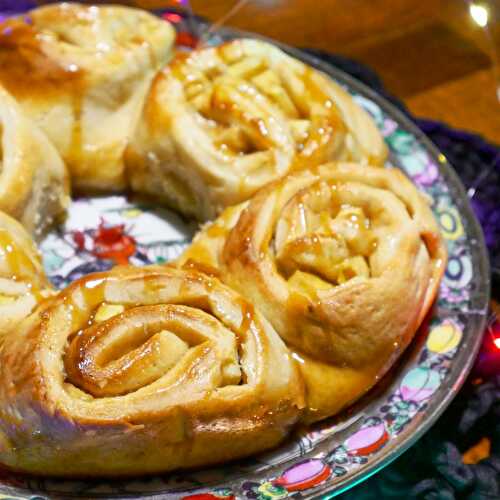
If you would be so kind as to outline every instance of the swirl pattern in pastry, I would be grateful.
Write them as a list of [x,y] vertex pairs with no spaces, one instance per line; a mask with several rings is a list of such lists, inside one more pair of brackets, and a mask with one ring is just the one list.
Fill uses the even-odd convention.
[[334,414],[359,397],[380,378],[409,343],[433,302],[445,266],[446,252],[438,228],[426,200],[400,171],[342,163],[324,165],[314,170],[297,174],[265,187],[246,203],[228,209],[213,223],[204,228],[180,260],[181,265],[198,268],[200,263],[209,273],[211,268],[233,287],[243,293],[268,319],[295,354],[307,387],[309,412],[304,419],[312,421]]
[[[0,211],[0,463],[15,471],[54,476],[112,476],[150,474],[223,462],[275,447],[298,421],[312,422],[334,414],[360,397],[385,373],[411,339],[434,299],[447,255],[427,202],[399,171],[381,169],[387,150],[372,120],[337,83],[271,45],[256,40],[241,40],[179,56],[157,75],[169,56],[174,34],[171,26],[142,11],[120,7],[88,7],[64,2],[3,23],[0,30],[0,85],[0,128],[1,136],[0,209],[14,216],[36,237],[65,207],[68,183],[59,150],[78,189],[106,191],[128,188],[153,195],[187,215],[208,220],[230,205],[214,223],[205,227],[179,262],[179,267],[119,267],[111,272],[84,277],[56,295],[46,280],[35,246],[21,225]],[[330,159],[358,162],[315,166]]]
[[382,165],[386,157],[386,147],[373,121],[340,86],[318,71],[289,56],[275,46],[257,40],[243,39],[230,42],[214,48],[199,49],[187,54],[181,53],[156,77],[146,102],[141,121],[127,151],[126,158],[132,187],[137,191],[149,193],[180,210],[201,220],[211,219],[226,207],[246,200],[260,187],[294,170],[336,159],[343,159]]
[[23,472],[63,476],[107,476],[144,474],[222,462],[269,448],[280,442],[298,418],[303,403],[302,384],[297,370],[286,347],[267,321],[236,293],[215,279],[194,271],[189,272],[167,267],[145,268],[119,267],[110,273],[90,275],[70,285],[39,312],[22,322],[15,334],[4,338],[0,350],[0,461],[8,467]]
[[29,15],[8,19],[0,25],[0,82],[19,102],[27,115],[35,121],[55,145],[68,167],[73,179],[73,186],[78,189],[103,190],[116,190],[125,188],[123,153],[129,138],[136,126],[146,93],[156,72],[169,58],[174,38],[174,31],[170,24],[142,10],[116,6],[86,6],[74,3],[61,3],[32,10]]

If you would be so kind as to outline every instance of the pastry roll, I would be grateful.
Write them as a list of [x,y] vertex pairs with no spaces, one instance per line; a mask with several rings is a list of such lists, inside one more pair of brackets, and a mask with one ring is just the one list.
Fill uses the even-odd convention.
[[30,237],[18,222],[0,211],[0,339],[4,337],[10,330],[33,311],[46,298],[52,295],[51,288],[45,276],[41,262],[40,256]]
[[425,199],[402,173],[395,169],[382,169],[346,163],[324,165],[312,171],[297,174],[267,186],[246,203],[228,209],[214,222],[203,229],[179,261],[180,266],[210,268],[235,289],[243,293],[266,317],[293,352],[306,384],[308,410],[304,420],[315,421],[334,414],[360,397],[384,374],[409,343],[433,301],[445,266],[446,252],[436,223]]
[[25,16],[7,20],[0,25],[0,82],[20,103],[28,115],[39,125],[56,147],[67,164],[73,179],[73,187],[82,190],[114,190],[124,188],[123,155],[126,144],[136,125],[145,97],[154,74],[168,59],[174,39],[174,30],[167,22],[141,10],[115,6],[85,6],[74,3],[63,3],[35,9]]
[[69,202],[69,186],[67,173],[63,162],[54,147],[37,126],[26,117],[15,101],[4,89],[0,87],[0,209],[20,221],[31,235],[38,239],[50,225],[64,214]]
[[113,476],[146,474],[222,462],[269,448],[280,442],[298,418],[303,404],[301,379],[286,347],[270,325],[249,303],[216,279],[194,271],[184,271],[166,267],[145,268],[119,267],[109,273],[90,275],[72,284],[49,303],[40,314],[33,314],[2,342],[0,354],[0,462],[10,469],[29,473],[60,476]]
[[181,53],[156,77],[146,101],[141,121],[126,154],[129,179],[134,190],[151,194],[187,215],[194,216],[201,220],[209,220],[226,207],[246,200],[259,188],[295,169],[301,169],[333,159],[346,159],[382,165],[386,157],[386,147],[373,121],[340,86],[325,75],[309,67],[270,44],[255,40],[243,39],[224,44],[219,47],[196,50],[188,54]]

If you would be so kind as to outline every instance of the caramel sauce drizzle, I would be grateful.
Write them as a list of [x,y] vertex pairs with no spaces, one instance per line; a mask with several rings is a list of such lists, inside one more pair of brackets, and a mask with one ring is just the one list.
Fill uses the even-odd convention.
[[[203,116],[214,123],[213,130],[208,130],[216,136],[213,144],[226,155],[245,154],[272,149],[275,145],[271,138],[265,122],[257,117],[252,117],[228,95],[220,99],[217,85],[226,80],[216,80],[221,74],[221,69],[217,64],[209,69],[197,67],[197,59],[191,55],[179,54],[169,66],[173,76],[181,81],[188,90],[193,89],[196,95],[207,94],[205,105],[208,109],[197,109]],[[279,102],[263,89],[256,89],[252,83],[254,78],[266,71],[273,71],[290,101],[292,107],[296,108],[298,115],[310,121],[311,126],[305,137],[297,145],[297,153],[291,169],[301,169],[308,164],[317,164],[328,160],[330,150],[334,147],[335,135],[346,129],[336,106],[317,80],[317,70],[305,66],[300,77],[304,85],[304,95],[297,96],[291,91],[280,72],[272,69],[265,59],[260,59],[251,65],[229,85],[241,83],[235,91],[251,99],[259,95],[263,95],[276,105],[281,106]],[[222,65],[238,65],[247,58],[252,59],[253,55],[248,54],[234,42],[229,42],[216,48],[214,54],[222,60]],[[246,129],[238,139],[231,132],[229,115],[243,124]],[[227,142],[224,137],[231,133],[232,139]]]
[[96,274],[96,279],[90,281],[86,280],[83,284],[75,283],[74,287],[78,289],[83,300],[83,304],[79,304],[72,298],[72,294],[65,295],[63,299],[69,313],[71,322],[71,331],[74,332],[92,325],[94,320],[94,315],[99,305],[105,302],[105,291],[106,281],[116,278],[102,277]]
[[239,329],[240,334],[245,334],[250,328],[252,324],[255,320],[255,310],[254,306],[247,302],[240,299],[239,304],[242,311],[242,320]]
[[[114,396],[134,391],[155,381],[173,366],[191,347],[175,333],[176,326],[188,312],[181,308],[174,309],[172,305],[155,304],[131,308],[98,324],[93,325],[79,332],[71,341],[65,357],[65,365],[69,380],[97,397]],[[123,322],[132,331],[132,335],[123,331],[119,337],[110,342],[107,336],[120,329]],[[145,323],[145,314],[148,318]]]
[[32,277],[37,271],[33,262],[23,250],[21,250],[15,241],[7,230],[0,228],[0,261],[4,261],[6,266],[11,274],[9,277],[12,279],[20,279],[24,277]]
[[[138,389],[153,382],[165,373],[164,366],[173,366],[175,355],[169,361],[154,363],[154,367],[147,365],[146,360],[155,358],[159,352],[155,346],[163,341],[157,336],[171,338],[172,334],[180,339],[173,347],[180,353],[178,359],[187,352],[182,343],[188,342],[181,332],[176,335],[176,322],[182,321],[183,310],[185,306],[201,310],[209,314],[233,332],[239,346],[255,321],[255,311],[253,306],[242,299],[237,299],[237,306],[241,311],[241,321],[239,325],[235,324],[212,304],[209,297],[216,283],[197,262],[188,262],[188,268],[194,272],[188,274],[181,280],[178,292],[178,300],[173,298],[168,304],[121,303],[122,311],[100,321],[95,322],[95,314],[102,303],[113,304],[106,301],[106,285],[111,280],[121,279],[120,276],[107,276],[103,274],[96,274],[94,279],[84,278],[70,286],[69,293],[62,298],[62,304],[66,309],[70,319],[68,327],[72,333],[68,336],[69,345],[64,357],[68,382],[96,397],[118,396]],[[139,343],[126,338],[124,346],[104,343],[106,352],[100,353],[99,346],[105,336],[123,322],[130,322],[133,318],[142,319],[137,325],[132,321],[129,328],[139,328]],[[154,274],[142,276],[145,294],[154,293],[164,285],[157,280],[158,276]],[[209,341],[203,341],[198,347],[189,340],[189,349],[200,349],[196,356],[205,356],[212,349]],[[144,314],[153,314],[152,324],[143,325],[142,318]],[[128,374],[140,372],[140,381],[127,380]],[[188,334],[188,338],[196,338],[196,335]],[[141,367],[149,366],[144,373]],[[105,380],[99,378],[102,371]],[[205,290],[200,293],[199,285]]]
[[68,154],[68,161],[76,166],[81,162],[82,156],[82,103],[83,98],[80,92],[74,92],[72,95],[73,123],[71,137],[71,141]]
[[[194,253],[193,257],[188,259],[183,265],[182,268],[187,270],[191,270],[200,272],[208,276],[219,278],[221,277],[221,272],[216,268],[206,263],[207,257],[203,258],[203,255],[198,253]],[[208,253],[208,259],[210,259],[210,255]]]
[[57,97],[63,92],[70,90],[81,80],[82,72],[77,66],[71,65],[64,67],[46,53],[41,35],[34,26],[28,23],[24,16],[7,20],[0,24],[0,81],[13,96],[20,96],[32,99],[46,99],[47,94]]
[[[281,244],[276,257],[276,269],[289,283],[289,310],[300,310],[305,315],[307,309],[320,301],[317,291],[327,290],[331,287],[340,285],[359,275],[364,277],[369,276],[369,257],[377,247],[376,239],[371,230],[370,218],[354,206],[342,204],[339,191],[344,184],[320,182],[312,184],[296,193],[288,201],[286,205],[290,220],[285,216],[289,236]],[[277,213],[277,221],[284,213]],[[292,239],[290,233],[295,235]],[[306,258],[301,258],[304,253]],[[337,260],[331,260],[336,256]]]

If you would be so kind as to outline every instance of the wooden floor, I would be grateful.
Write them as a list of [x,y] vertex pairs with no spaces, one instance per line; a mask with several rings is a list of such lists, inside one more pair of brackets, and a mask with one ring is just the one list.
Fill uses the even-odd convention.
[[[456,127],[477,132],[500,145],[500,106],[497,96],[490,55],[491,47],[484,31],[473,22],[469,15],[466,0],[253,0],[228,21],[230,25],[264,34],[295,46],[320,48],[348,56],[363,62],[375,69],[391,92],[403,99],[415,115],[444,121]],[[190,0],[195,12],[217,21],[235,4],[235,0]],[[496,47],[500,53],[500,2],[489,0],[490,5],[497,7],[492,23],[496,23]]]

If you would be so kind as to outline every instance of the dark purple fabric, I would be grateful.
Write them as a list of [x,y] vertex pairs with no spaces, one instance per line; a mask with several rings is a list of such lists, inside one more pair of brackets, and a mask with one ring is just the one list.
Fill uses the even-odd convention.
[[33,0],[0,0],[0,12],[7,14],[23,12],[32,8],[36,6],[36,2]]

